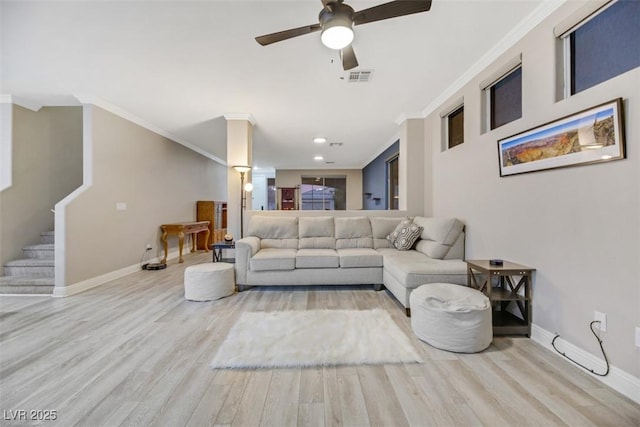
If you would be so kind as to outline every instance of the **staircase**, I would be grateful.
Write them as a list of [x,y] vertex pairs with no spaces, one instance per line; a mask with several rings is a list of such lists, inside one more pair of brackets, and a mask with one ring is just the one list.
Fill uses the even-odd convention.
[[54,287],[54,231],[50,231],[41,233],[41,244],[23,247],[23,259],[11,261],[4,265],[4,272],[5,276],[0,277],[0,294],[45,294],[52,295]]

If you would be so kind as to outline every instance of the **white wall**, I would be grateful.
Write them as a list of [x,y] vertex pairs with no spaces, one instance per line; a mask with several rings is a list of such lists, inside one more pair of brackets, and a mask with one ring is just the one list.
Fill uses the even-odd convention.
[[[580,1],[565,4],[445,103],[443,109],[454,99],[464,97],[465,117],[465,143],[441,153],[442,122],[436,110],[425,119],[427,155],[433,156],[433,196],[424,205],[432,203],[434,216],[457,216],[467,224],[466,259],[504,258],[536,268],[533,307],[533,322],[548,331],[560,334],[562,338],[599,357],[599,346],[588,328],[596,309],[608,315],[608,331],[602,335],[607,353],[612,364],[636,377],[640,377],[640,350],[634,346],[634,327],[640,325],[640,187],[640,69],[636,69],[564,100],[556,101],[556,42],[552,28],[580,6]],[[618,97],[624,98],[628,158],[624,160],[499,178],[497,140]],[[481,135],[480,115],[481,107],[480,82],[507,61],[521,53],[523,60],[523,118]]]

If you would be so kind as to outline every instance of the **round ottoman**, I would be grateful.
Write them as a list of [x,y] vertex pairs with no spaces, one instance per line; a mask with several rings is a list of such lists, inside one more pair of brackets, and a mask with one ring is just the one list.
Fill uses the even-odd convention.
[[492,343],[492,310],[490,301],[482,292],[469,287],[444,283],[435,283],[420,286],[410,294],[411,324],[413,331],[420,339],[437,348],[448,351],[464,353],[473,353],[482,351]]
[[185,269],[184,278],[185,297],[187,300],[198,301],[216,300],[233,294],[235,290],[234,271],[234,265],[227,263],[217,262],[190,266]]

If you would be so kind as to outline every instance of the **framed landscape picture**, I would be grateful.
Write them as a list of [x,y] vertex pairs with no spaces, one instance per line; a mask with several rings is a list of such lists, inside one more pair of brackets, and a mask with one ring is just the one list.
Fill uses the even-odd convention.
[[554,121],[498,141],[500,177],[548,169],[594,163],[625,158],[625,148],[622,98],[611,101]]

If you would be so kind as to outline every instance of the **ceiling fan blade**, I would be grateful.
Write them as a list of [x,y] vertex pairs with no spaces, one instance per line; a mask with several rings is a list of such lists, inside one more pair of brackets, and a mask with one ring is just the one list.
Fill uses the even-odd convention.
[[344,71],[355,68],[359,65],[352,45],[348,45],[348,46],[342,49],[340,53],[341,58]]
[[259,36],[254,39],[261,45],[264,46],[277,42],[285,40],[299,36],[322,30],[320,24],[314,24],[301,27],[287,30],[270,34]]
[[399,0],[386,3],[356,12],[354,15],[354,24],[358,25],[396,17],[403,16],[430,10],[432,0]]

